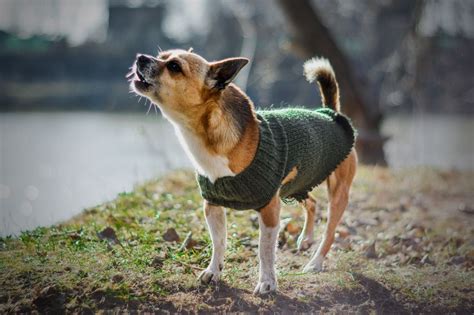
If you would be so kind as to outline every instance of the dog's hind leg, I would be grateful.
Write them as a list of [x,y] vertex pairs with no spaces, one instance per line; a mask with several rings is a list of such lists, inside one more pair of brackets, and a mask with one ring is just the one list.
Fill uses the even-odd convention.
[[348,203],[351,185],[355,174],[357,162],[357,157],[354,149],[351,153],[327,179],[329,197],[328,218],[322,241],[318,249],[303,270],[306,272],[314,272],[321,271],[323,267],[323,261],[334,241],[336,227],[340,221]]
[[280,224],[280,199],[277,193],[273,198],[268,205],[259,210],[259,225],[260,229],[259,244],[259,280],[253,294],[263,294],[275,291],[277,287],[277,283],[275,267],[276,246]]
[[225,209],[222,207],[209,204],[207,201],[204,201],[204,211],[213,246],[212,257],[209,265],[199,276],[201,283],[206,284],[218,281],[224,265],[224,256],[226,245],[226,239],[227,235],[226,226],[226,220]]
[[308,195],[308,196],[301,204],[305,211],[305,220],[303,229],[297,240],[297,247],[299,251],[304,251],[310,248],[314,241],[314,227],[315,221],[316,201],[312,197]]

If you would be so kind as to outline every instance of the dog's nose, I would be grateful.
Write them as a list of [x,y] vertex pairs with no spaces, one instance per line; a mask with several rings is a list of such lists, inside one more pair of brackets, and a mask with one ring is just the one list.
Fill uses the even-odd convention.
[[152,61],[151,58],[148,57],[144,55],[139,55],[137,56],[137,60],[136,62],[138,67],[141,68],[145,67],[147,65]]

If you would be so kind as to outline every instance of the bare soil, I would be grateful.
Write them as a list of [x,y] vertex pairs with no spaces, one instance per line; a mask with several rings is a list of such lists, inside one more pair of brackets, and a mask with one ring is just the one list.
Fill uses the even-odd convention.
[[[258,272],[257,249],[258,232],[255,213],[251,211],[228,211],[229,242],[225,270],[221,281],[214,286],[200,286],[195,279],[210,260],[211,249],[193,173],[176,171],[165,178],[144,184],[132,192],[120,194],[114,201],[85,210],[83,214],[60,225],[27,232],[16,238],[0,238],[0,313],[48,313],[114,311],[172,313],[222,313],[233,312],[264,313],[315,313],[448,314],[474,314],[474,192],[473,173],[427,169],[409,169],[395,172],[384,168],[362,167],[359,171],[352,191],[351,202],[338,229],[336,241],[325,263],[325,270],[317,274],[305,274],[301,271],[317,244],[305,253],[297,253],[295,243],[303,221],[303,211],[296,205],[284,205],[277,262],[279,292],[265,296],[252,295]],[[323,187],[312,192],[318,201],[317,236],[321,234],[326,218],[327,198]]]

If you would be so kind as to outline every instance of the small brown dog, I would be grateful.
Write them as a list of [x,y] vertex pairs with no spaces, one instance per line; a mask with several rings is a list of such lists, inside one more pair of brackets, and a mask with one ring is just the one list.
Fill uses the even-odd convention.
[[[263,120],[246,94],[231,82],[248,61],[244,58],[231,58],[211,63],[191,51],[177,50],[163,51],[156,57],[145,55],[138,55],[131,74],[131,88],[138,94],[146,97],[161,109],[162,113],[173,125],[179,140],[200,176],[209,181],[210,185],[241,176],[247,169],[252,167],[263,138]],[[276,192],[258,209],[260,229],[259,249],[260,273],[255,292],[262,294],[276,290],[275,254],[279,224],[281,190],[289,183],[297,182],[299,177],[309,176],[299,171],[299,165],[285,170]],[[350,188],[356,171],[357,161],[356,151],[351,146],[348,151],[332,169],[329,176],[325,175],[329,195],[328,220],[321,244],[304,269],[306,272],[322,270],[323,261],[334,240],[335,230],[348,203]],[[212,258],[208,267],[200,276],[200,281],[205,284],[218,280],[223,268],[226,243],[226,219],[224,206],[229,207],[226,203],[204,200],[204,211],[213,244]],[[317,80],[322,96],[322,103],[339,116],[339,90],[333,70],[328,61],[324,59],[313,59],[304,64],[305,74],[309,81]],[[306,193],[304,199],[299,199],[306,212],[304,227],[297,244],[299,250],[307,250],[314,241],[315,200]],[[264,186],[261,191],[250,191],[255,195],[263,194]],[[323,156],[327,152],[320,152],[317,154]]]

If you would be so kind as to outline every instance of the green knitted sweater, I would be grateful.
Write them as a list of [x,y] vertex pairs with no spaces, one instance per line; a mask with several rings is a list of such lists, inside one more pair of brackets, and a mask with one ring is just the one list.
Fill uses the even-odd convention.
[[[211,203],[222,206],[239,210],[250,209],[260,209],[269,203],[278,190],[281,198],[288,199],[304,200],[307,196],[308,192],[325,180],[348,155],[353,147],[355,139],[355,131],[347,117],[328,108],[320,108],[316,110],[311,110],[290,108],[276,110],[258,111],[257,116],[260,121],[260,138],[255,157],[249,166],[240,173],[234,176],[227,176],[219,178],[213,183],[206,177],[202,175],[197,175],[202,197]],[[284,185],[280,184],[295,166],[298,170],[295,178]]]

